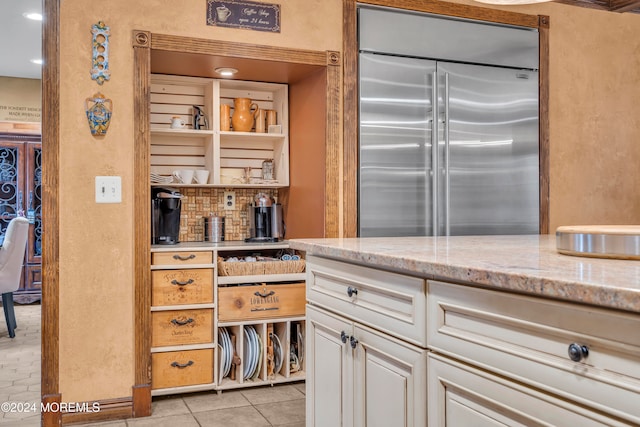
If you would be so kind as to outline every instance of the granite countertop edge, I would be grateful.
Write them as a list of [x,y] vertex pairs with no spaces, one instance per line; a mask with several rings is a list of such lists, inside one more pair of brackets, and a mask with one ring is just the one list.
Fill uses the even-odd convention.
[[445,238],[424,237],[406,238],[295,239],[289,241],[290,247],[308,253],[410,274],[430,279],[446,280],[488,287],[496,289],[571,302],[640,313],[640,261],[610,260],[562,255],[555,250],[555,237],[546,235],[522,236],[485,236]]

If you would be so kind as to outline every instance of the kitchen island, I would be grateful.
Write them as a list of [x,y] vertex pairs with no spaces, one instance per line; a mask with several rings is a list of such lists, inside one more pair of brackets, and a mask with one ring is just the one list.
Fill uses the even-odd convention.
[[566,256],[556,252],[555,236],[516,236],[332,239],[298,239],[290,241],[290,247],[307,252],[307,425],[542,425],[640,425],[640,292],[640,262]]

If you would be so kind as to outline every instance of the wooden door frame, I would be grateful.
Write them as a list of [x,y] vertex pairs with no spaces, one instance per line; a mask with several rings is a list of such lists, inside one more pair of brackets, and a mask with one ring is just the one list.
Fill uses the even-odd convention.
[[135,361],[134,374],[135,382],[132,388],[134,417],[151,415],[151,273],[150,192],[149,180],[150,164],[150,102],[151,50],[158,50],[259,60],[267,58],[272,61],[322,66],[326,68],[326,114],[325,121],[326,131],[325,186],[327,197],[324,221],[326,237],[337,237],[339,232],[339,199],[340,117],[340,94],[341,56],[339,52],[302,50],[161,34],[140,30],[133,30],[134,65],[134,215],[136,219],[134,230],[134,309]]
[[343,171],[344,175],[343,192],[343,223],[344,237],[357,237],[357,188],[358,166],[358,55],[357,32],[357,4],[363,4],[396,8],[448,16],[537,28],[539,33],[539,132],[540,234],[547,234],[549,227],[549,119],[548,114],[549,90],[549,17],[542,15],[530,15],[483,7],[437,1],[395,0],[343,0],[343,42],[344,84]]

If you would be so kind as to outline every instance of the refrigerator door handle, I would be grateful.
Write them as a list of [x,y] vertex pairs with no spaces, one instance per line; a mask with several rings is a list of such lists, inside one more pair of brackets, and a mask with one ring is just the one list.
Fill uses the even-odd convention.
[[444,192],[445,204],[444,208],[445,212],[445,235],[450,236],[450,175],[449,160],[450,158],[449,153],[450,149],[449,126],[449,99],[450,95],[449,76],[448,71],[445,75],[444,112],[444,127],[443,131],[444,135],[444,174],[445,172],[444,181]]
[[432,71],[432,97],[431,101],[432,105],[432,119],[431,140],[432,150],[431,154],[432,166],[432,186],[431,190],[432,200],[432,235],[437,237],[439,233],[438,226],[438,177],[439,173],[438,166],[438,120],[439,116],[438,109],[438,88],[437,71]]

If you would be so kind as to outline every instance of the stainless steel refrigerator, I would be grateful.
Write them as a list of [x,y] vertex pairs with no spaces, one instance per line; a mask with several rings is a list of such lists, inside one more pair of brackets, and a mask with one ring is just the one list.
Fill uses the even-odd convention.
[[534,234],[539,232],[539,179],[537,33],[532,30],[497,26],[394,11],[364,8],[359,10],[359,223],[359,236],[483,235],[490,234]]

